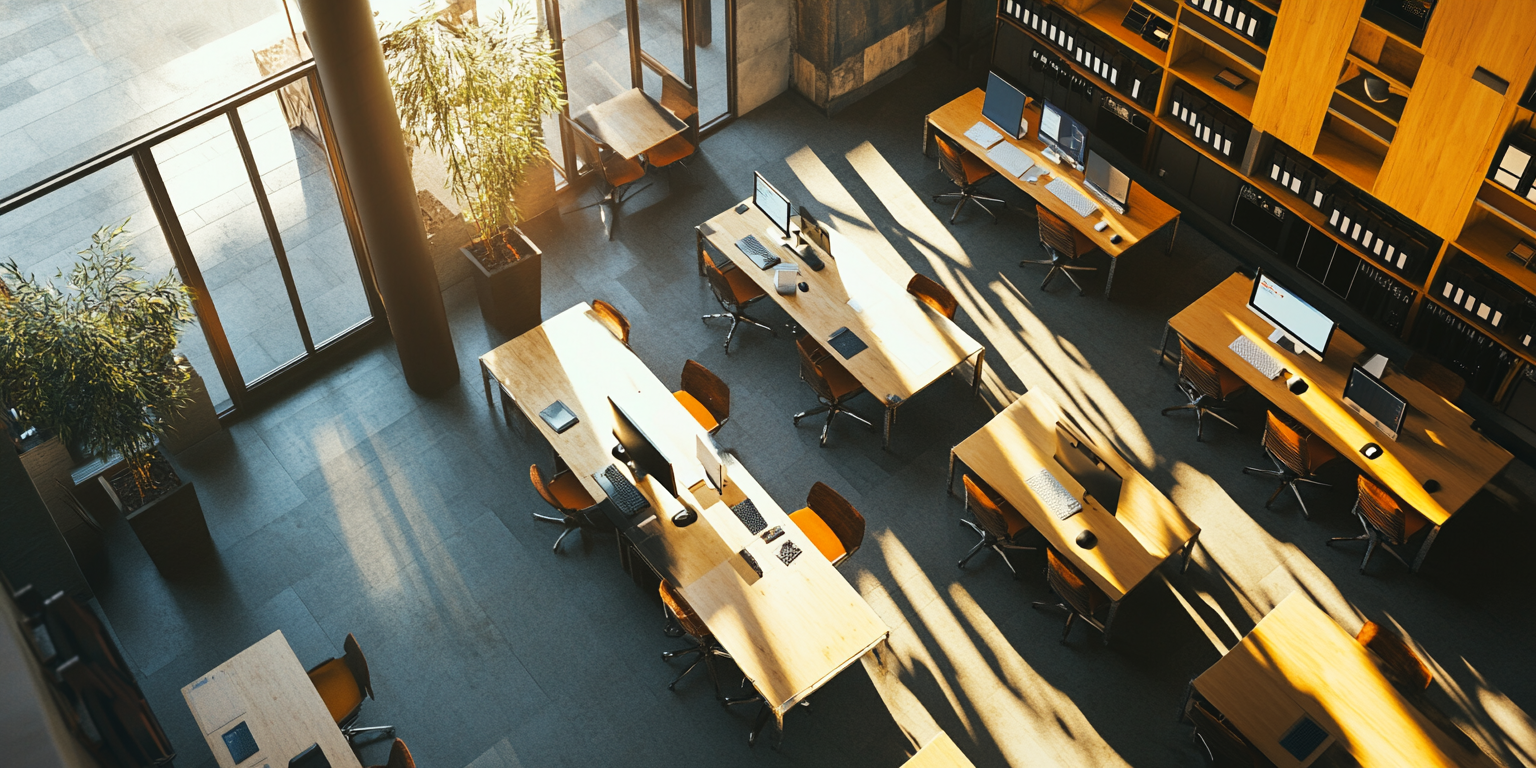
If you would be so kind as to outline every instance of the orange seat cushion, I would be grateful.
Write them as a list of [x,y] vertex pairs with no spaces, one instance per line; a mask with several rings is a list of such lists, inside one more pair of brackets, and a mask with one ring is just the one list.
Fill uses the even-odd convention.
[[837,360],[830,355],[821,362],[822,370],[828,385],[836,399],[839,400],[857,393],[863,389],[863,385]]
[[683,134],[679,134],[649,150],[646,154],[647,159],[654,167],[662,167],[687,157],[695,151],[694,145]]
[[1031,527],[1024,517],[1010,504],[1006,502],[1000,502],[999,509],[1008,527],[1008,534],[1011,539]]
[[700,425],[709,432],[719,426],[718,422],[705,406],[691,394],[684,390],[673,393],[677,401],[684,406]]
[[611,185],[615,187],[624,185],[639,179],[645,175],[644,167],[636,160],[622,158],[618,156],[614,156],[605,162],[606,175]]
[[836,535],[814,511],[808,508],[803,508],[791,514],[790,518],[811,541],[829,562],[835,562],[847,552]]
[[350,669],[342,658],[334,658],[323,663],[308,673],[311,681],[325,703],[334,721],[339,724],[354,712],[362,703],[363,693]]
[[997,172],[983,160],[972,153],[967,153],[962,156],[962,167],[966,173],[967,184],[973,184]]
[[741,269],[734,269],[724,273],[727,281],[730,286],[735,300],[740,303],[752,300],[760,296],[765,295],[766,291]]
[[557,477],[549,483],[549,489],[556,499],[564,508],[574,510],[583,510],[595,505],[596,501],[582,485],[576,475],[568,472]]

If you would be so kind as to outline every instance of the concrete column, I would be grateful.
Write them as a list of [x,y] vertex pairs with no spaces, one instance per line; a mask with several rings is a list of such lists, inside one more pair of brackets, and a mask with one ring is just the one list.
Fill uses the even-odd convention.
[[831,115],[904,73],[912,67],[910,60],[921,47],[935,40],[945,27],[946,0],[796,0],[793,84],[796,90]]
[[341,156],[373,270],[408,386],[420,394],[435,394],[457,383],[459,370],[439,286],[429,253],[397,114],[368,0],[299,0],[301,10]]

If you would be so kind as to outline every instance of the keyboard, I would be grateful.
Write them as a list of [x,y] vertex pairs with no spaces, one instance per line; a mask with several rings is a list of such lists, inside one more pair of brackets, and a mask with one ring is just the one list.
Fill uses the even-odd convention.
[[984,122],[979,121],[965,132],[965,136],[985,148],[991,147],[1004,138],[1002,134],[988,125]]
[[771,253],[764,244],[753,235],[749,235],[735,242],[736,246],[755,264],[761,269],[768,269],[780,263],[780,258]]
[[1107,207],[1121,215],[1125,214],[1125,206],[1107,194],[1091,183],[1086,183],[1085,186]]
[[1034,166],[1033,161],[1021,150],[1013,144],[1004,142],[987,151],[988,158],[999,165],[1014,178],[1020,178]]
[[1047,184],[1045,188],[1081,216],[1085,217],[1098,210],[1098,206],[1090,199],[1071,186],[1063,178],[1055,178]]
[[617,466],[611,464],[600,474],[607,482],[604,488],[610,499],[618,510],[627,517],[632,517],[639,512],[649,507],[649,503]]
[[751,499],[747,499],[730,508],[734,515],[746,526],[750,533],[756,535],[767,527],[766,521],[762,516]]
[[1268,379],[1272,380],[1278,377],[1282,370],[1282,364],[1261,348],[1247,336],[1240,336],[1229,345],[1230,349]]
[[1072,496],[1047,469],[1043,468],[1026,479],[1026,483],[1040,498],[1047,510],[1059,520],[1066,520],[1082,510],[1082,503]]

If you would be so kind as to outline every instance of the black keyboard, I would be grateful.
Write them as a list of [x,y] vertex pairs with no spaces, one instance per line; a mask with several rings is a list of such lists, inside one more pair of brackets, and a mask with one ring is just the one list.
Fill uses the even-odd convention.
[[761,269],[768,269],[780,263],[781,259],[771,253],[764,244],[753,235],[748,235],[735,242],[736,246]]
[[609,498],[625,517],[631,517],[648,507],[649,503],[639,491],[632,484],[616,465],[609,465],[603,472],[604,477],[608,480],[612,488]]
[[756,535],[767,527],[766,521],[750,498],[730,508],[732,511],[748,529],[750,533]]

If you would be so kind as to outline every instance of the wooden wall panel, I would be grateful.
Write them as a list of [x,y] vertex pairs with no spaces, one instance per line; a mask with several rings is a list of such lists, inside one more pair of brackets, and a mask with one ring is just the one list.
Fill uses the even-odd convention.
[[1251,116],[1256,129],[1272,134],[1290,146],[1306,152],[1313,150],[1365,0],[1286,0],[1277,22]]
[[1536,53],[1536,0],[1462,0],[1458,2],[1441,2],[1436,7],[1424,45],[1425,57],[1436,59],[1469,76],[1479,66],[1510,82],[1512,91],[1522,88],[1531,73]]

